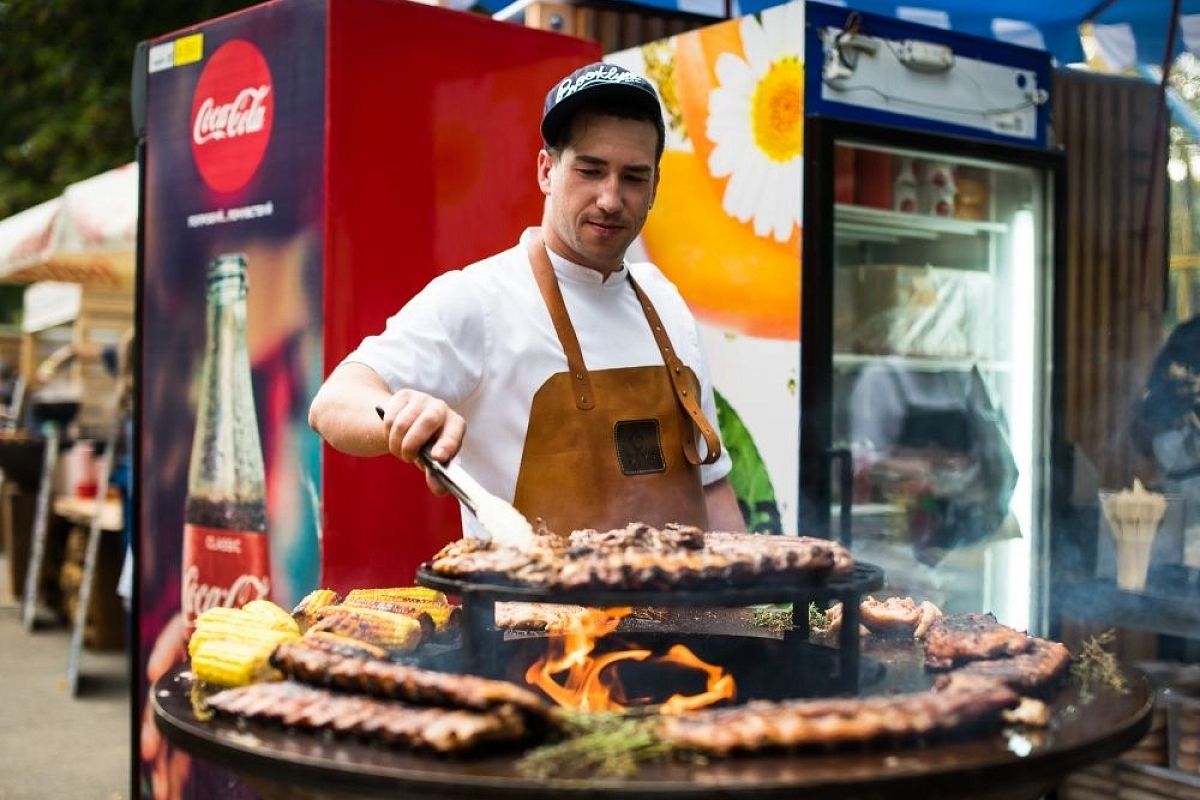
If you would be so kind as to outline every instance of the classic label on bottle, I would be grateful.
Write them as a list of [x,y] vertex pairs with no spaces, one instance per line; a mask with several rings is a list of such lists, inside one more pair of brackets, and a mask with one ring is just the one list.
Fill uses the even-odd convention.
[[196,618],[207,609],[218,606],[239,607],[254,599],[268,599],[270,586],[269,537],[261,532],[233,531],[186,523],[184,531],[184,572],[182,582],[182,610],[186,627],[186,637],[190,638]]

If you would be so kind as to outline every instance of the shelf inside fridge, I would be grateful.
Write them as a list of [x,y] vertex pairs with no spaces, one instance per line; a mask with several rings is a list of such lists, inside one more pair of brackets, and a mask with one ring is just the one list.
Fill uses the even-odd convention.
[[837,202],[834,215],[834,236],[840,241],[898,242],[905,239],[934,240],[947,236],[960,236],[973,237],[985,234],[1008,234],[1010,226],[1006,223],[964,219],[890,210]]
[[922,372],[967,371],[974,367],[984,372],[1006,372],[1011,370],[1011,364],[1005,361],[965,358],[942,358],[888,354],[834,353],[832,359],[835,368],[846,369],[856,369],[874,365],[888,366],[906,370]]

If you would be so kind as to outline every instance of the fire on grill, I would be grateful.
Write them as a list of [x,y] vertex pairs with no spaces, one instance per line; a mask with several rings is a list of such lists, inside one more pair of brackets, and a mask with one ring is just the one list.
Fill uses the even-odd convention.
[[[627,649],[593,655],[597,639],[612,633],[621,619],[632,612],[630,607],[603,609],[584,609],[568,621],[561,635],[552,637],[546,654],[529,666],[524,676],[527,683],[541,690],[561,707],[578,711],[624,711],[630,703],[615,673],[615,665],[628,661],[675,665],[701,671],[705,676],[705,691],[690,695],[674,693],[657,707],[660,712],[666,714],[681,713],[735,697],[735,680],[720,667],[704,662],[683,644],[673,645],[665,654],[656,656],[648,649]],[[565,675],[561,682],[556,678]]]

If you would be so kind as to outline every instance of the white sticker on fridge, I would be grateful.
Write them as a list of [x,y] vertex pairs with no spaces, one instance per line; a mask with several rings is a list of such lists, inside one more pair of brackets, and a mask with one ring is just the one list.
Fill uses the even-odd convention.
[[165,70],[174,66],[174,55],[175,43],[173,39],[171,42],[164,43],[153,46],[149,49],[148,58],[148,73],[153,73]]

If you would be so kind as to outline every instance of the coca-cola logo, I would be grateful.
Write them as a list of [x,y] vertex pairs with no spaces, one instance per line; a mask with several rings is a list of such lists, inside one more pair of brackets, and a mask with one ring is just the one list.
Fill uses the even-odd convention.
[[182,591],[182,610],[185,620],[190,624],[204,611],[217,606],[240,607],[251,600],[268,597],[269,592],[269,579],[244,573],[237,576],[229,586],[211,585],[200,583],[198,566],[192,565],[185,570]]
[[258,169],[269,142],[272,124],[274,103],[272,78],[264,57],[255,45],[246,40],[236,39],[226,43],[216,50],[202,71],[193,96],[191,116],[191,148],[196,165],[205,183],[215,191],[232,192],[244,186]]

